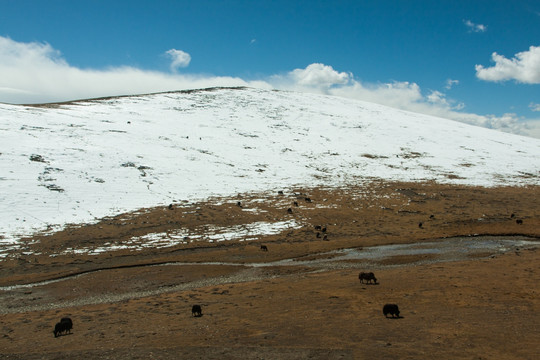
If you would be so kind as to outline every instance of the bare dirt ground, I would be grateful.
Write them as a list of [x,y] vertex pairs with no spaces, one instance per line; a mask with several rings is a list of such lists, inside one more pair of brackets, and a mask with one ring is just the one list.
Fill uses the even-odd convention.
[[[456,236],[503,235],[511,240],[520,235],[540,240],[539,187],[481,188],[433,184],[389,183],[377,182],[344,189],[295,189],[265,194],[241,194],[231,199],[213,199],[205,203],[190,204],[172,200],[172,210],[165,206],[110,218],[93,225],[68,227],[63,231],[24,240],[22,249],[0,261],[0,359],[175,359],[179,358],[200,359],[429,359],[438,358],[483,359],[536,359],[540,353],[539,246],[510,246],[505,249],[465,252],[453,261],[443,261],[441,253],[434,252],[365,259],[352,259],[323,262],[335,256],[333,250],[355,248],[361,251],[377,245],[423,243]],[[298,226],[270,235],[247,235],[239,239],[209,242],[204,236],[215,229],[264,222],[274,223],[293,220]],[[141,237],[156,232],[172,238],[179,228],[190,233],[183,241],[161,247],[143,247]],[[54,324],[67,315],[75,322],[71,334],[53,337]],[[400,319],[385,318],[381,309],[386,302],[398,304],[402,314]],[[368,285],[358,282],[358,271],[375,271],[379,284]],[[204,316],[192,318],[191,305],[201,304]],[[285,259],[301,259],[284,267],[274,262]],[[117,245],[116,251],[99,252],[94,250]],[[325,232],[315,230],[315,224],[328,228]],[[260,244],[265,244],[269,251],[261,251]],[[21,285],[52,280],[38,285]]]

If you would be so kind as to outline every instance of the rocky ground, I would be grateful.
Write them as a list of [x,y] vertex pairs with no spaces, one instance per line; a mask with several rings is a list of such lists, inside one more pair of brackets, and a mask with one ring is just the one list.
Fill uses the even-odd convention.
[[[93,225],[67,227],[64,231],[25,239],[21,249],[0,261],[0,359],[176,359],[293,359],[304,358],[327,359],[431,359],[435,357],[475,359],[535,359],[540,352],[539,245],[512,245],[504,248],[464,251],[450,259],[435,251],[364,259],[338,259],[334,250],[353,248],[364,251],[375,245],[424,243],[460,235],[484,242],[486,235],[517,239],[524,235],[537,242],[540,238],[539,187],[505,188],[478,188],[435,184],[387,183],[377,182],[340,189],[294,189],[264,194],[241,194],[231,199],[214,199],[198,204],[179,203],[110,218]],[[295,224],[267,236],[247,232],[242,238],[209,242],[208,233],[225,235],[227,229],[241,229],[260,222]],[[173,244],[143,247],[150,233],[175,239],[180,230],[189,235]],[[66,315],[75,322],[71,334],[53,337],[54,324]],[[381,309],[385,303],[398,303],[402,317],[385,319]],[[360,284],[358,271],[374,271],[379,284]],[[201,304],[204,316],[192,318],[191,305]],[[114,251],[95,251],[115,245]],[[326,227],[327,231],[315,230],[316,225]],[[260,244],[268,246],[268,251],[261,251]],[[285,264],[277,262],[284,259],[294,259]]]

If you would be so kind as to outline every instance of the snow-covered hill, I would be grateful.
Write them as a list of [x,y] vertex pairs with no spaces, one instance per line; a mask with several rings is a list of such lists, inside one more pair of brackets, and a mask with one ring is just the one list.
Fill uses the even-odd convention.
[[369,103],[319,95],[242,88],[238,89],[214,89],[113,98],[37,107],[0,104],[0,242],[6,243],[24,234],[67,223],[81,223],[139,208],[253,191],[276,191],[295,186],[337,186],[377,178],[410,181],[436,180],[442,182],[488,186],[540,184],[540,140],[512,135],[438,118],[407,112]]

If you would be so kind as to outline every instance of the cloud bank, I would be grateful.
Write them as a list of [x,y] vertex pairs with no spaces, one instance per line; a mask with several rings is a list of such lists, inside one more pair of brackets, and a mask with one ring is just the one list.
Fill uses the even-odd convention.
[[[71,66],[61,57],[61,53],[46,43],[21,43],[0,36],[0,102],[11,103],[39,103],[71,100],[107,96],[137,94],[218,86],[260,86],[260,82],[250,82],[234,77],[220,77],[189,75],[142,70],[131,67],[118,67],[101,70],[81,69]],[[188,65],[191,58],[188,54],[176,49],[171,49],[167,53],[171,58],[171,70]]]
[[[463,112],[464,104],[455,102],[440,91],[431,90],[426,93],[414,82],[362,83],[349,72],[340,72],[325,64],[315,63],[303,68],[257,80],[245,80],[241,78],[178,74],[178,68],[188,66],[191,61],[191,55],[175,48],[164,53],[170,58],[171,73],[141,70],[133,67],[119,67],[102,70],[82,69],[71,66],[62,58],[61,53],[46,43],[21,43],[0,36],[0,102],[20,104],[64,101],[118,95],[128,95],[223,86],[246,86],[260,88],[310,92],[338,96],[377,103],[405,110],[432,115],[494,129],[525,135],[540,137],[540,121],[523,122],[514,113],[501,116],[471,114]],[[524,60],[540,49],[532,47],[528,55],[516,55],[522,67],[530,67],[530,60]],[[447,87],[458,84],[457,80],[448,80]],[[531,110],[537,110],[537,105],[531,106]],[[534,75],[529,75],[528,80],[534,79]]]
[[481,65],[475,65],[476,75],[479,79],[487,81],[501,81],[514,80],[521,83],[532,84],[540,84],[540,47],[530,46],[529,50],[517,53],[512,59],[508,59],[494,52],[492,55],[492,60],[496,65],[487,68]]

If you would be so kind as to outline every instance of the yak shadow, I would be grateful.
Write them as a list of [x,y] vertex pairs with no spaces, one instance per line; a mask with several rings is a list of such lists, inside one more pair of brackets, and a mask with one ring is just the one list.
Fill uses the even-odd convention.
[[59,334],[56,336],[54,337],[57,338],[65,336],[71,335],[74,333],[70,332],[68,333],[63,333]]
[[362,286],[376,286],[380,285],[380,283],[361,283]]
[[387,319],[398,320],[398,319],[402,319],[404,318],[403,316],[399,316],[393,317],[395,316],[388,317],[386,316]]

